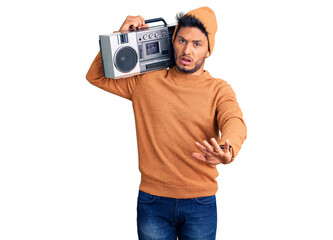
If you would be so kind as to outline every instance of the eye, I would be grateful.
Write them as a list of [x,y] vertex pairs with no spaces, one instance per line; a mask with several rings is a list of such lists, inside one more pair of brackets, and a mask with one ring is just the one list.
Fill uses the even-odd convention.
[[184,39],[180,39],[179,42],[182,43],[186,41]]
[[196,48],[197,47],[201,46],[201,44],[199,43],[195,43]]

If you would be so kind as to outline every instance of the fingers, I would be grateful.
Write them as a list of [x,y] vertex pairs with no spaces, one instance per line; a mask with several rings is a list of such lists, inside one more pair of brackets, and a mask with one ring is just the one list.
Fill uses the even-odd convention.
[[144,24],[144,25],[138,27],[141,28],[148,28],[150,26],[148,24]]
[[203,153],[208,156],[212,156],[213,155],[210,151],[205,148],[207,147],[202,145],[198,142],[195,143],[198,149]]
[[141,15],[137,16],[140,22],[140,25],[137,27],[141,27],[148,24],[145,24],[145,19],[141,16],[139,16]]
[[145,22],[144,18],[142,16],[138,15],[139,16],[127,16],[126,19],[122,25],[119,31],[129,31],[131,29],[146,27],[148,26]]
[[192,156],[198,160],[202,161],[207,162],[207,160],[205,156],[198,153],[192,153]]
[[230,144],[229,140],[226,140],[225,142],[225,146],[223,150],[225,153],[229,152],[229,148]]
[[212,165],[216,165],[221,163],[217,158],[213,157],[208,157],[204,155],[202,155],[198,153],[192,153],[192,156],[198,160],[206,163],[207,164]]
[[192,156],[197,159],[206,162],[207,164],[216,165],[221,163],[225,163],[230,161],[230,157],[229,148],[230,144],[229,139],[225,141],[224,149],[222,150],[220,146],[217,142],[215,138],[210,138],[211,144],[210,144],[205,140],[203,140],[203,145],[198,142],[194,143],[197,147],[204,155],[197,153],[193,153]]
[[210,140],[212,144],[211,146],[206,140],[203,140],[203,145],[199,144],[201,143],[196,142],[196,146],[200,149],[199,150],[206,154],[210,154],[210,156],[220,154],[224,153],[223,152],[216,140],[215,138],[211,138]]
[[215,138],[212,138],[210,139],[214,148],[215,152],[219,153],[223,151],[222,150],[220,146],[217,142]]
[[203,140],[203,143],[206,148],[208,151],[213,153],[214,152],[214,148],[205,140]]

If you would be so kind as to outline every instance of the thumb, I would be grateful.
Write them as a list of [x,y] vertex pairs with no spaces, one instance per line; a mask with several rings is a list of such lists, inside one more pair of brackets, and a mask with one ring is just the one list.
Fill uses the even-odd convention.
[[224,152],[228,152],[229,150],[230,145],[230,141],[227,139],[226,138],[224,149],[223,148]]

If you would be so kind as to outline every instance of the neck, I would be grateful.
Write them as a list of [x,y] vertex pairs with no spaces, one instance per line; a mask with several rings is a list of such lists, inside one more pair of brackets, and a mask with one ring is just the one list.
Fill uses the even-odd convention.
[[173,76],[175,76],[178,80],[176,81],[185,81],[194,83],[192,82],[194,81],[200,81],[207,77],[207,71],[203,70],[198,71],[194,73],[187,73],[180,70],[175,66],[173,68],[172,66],[173,72]]
[[185,71],[185,70],[178,67],[178,65],[176,65],[176,68],[178,72],[189,75],[190,76],[199,76],[203,74],[204,72],[203,68],[201,68],[193,72],[191,71]]

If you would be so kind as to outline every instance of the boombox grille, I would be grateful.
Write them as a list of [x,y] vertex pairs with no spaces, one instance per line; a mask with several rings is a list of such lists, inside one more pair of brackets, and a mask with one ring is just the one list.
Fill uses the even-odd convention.
[[126,47],[119,48],[115,54],[115,59],[114,63],[116,67],[119,71],[127,73],[134,69],[138,61],[137,53],[136,52],[132,47],[126,46]]

